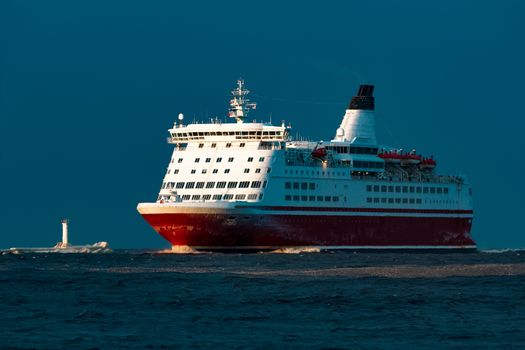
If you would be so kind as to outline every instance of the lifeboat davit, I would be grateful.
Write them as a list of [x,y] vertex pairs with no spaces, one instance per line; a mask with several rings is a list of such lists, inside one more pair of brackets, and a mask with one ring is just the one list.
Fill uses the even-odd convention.
[[406,155],[401,155],[401,164],[402,166],[415,165],[420,163],[421,161],[421,156],[413,154],[404,154]]
[[312,151],[311,156],[314,158],[319,158],[321,159],[327,156],[327,152],[326,148],[322,147],[320,148],[316,148]]
[[420,169],[434,169],[436,166],[436,161],[432,158],[424,158],[426,159],[422,159],[419,165]]
[[401,155],[394,151],[390,152],[386,152],[378,154],[378,157],[382,158],[385,162],[390,163],[401,163],[402,157]]

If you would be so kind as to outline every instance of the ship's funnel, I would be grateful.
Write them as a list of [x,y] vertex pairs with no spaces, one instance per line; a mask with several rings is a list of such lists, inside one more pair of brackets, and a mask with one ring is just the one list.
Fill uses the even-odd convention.
[[374,102],[373,91],[375,86],[371,85],[360,85],[357,95],[353,97],[347,109],[340,126],[337,130],[334,141],[349,141],[364,144],[376,144],[375,125]]

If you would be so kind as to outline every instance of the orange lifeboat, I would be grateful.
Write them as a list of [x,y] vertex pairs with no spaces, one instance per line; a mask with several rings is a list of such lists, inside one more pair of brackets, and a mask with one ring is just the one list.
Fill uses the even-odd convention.
[[395,151],[389,151],[391,152],[386,152],[378,154],[378,157],[382,158],[385,162],[390,163],[401,163],[402,157],[402,156]]
[[327,152],[326,148],[322,147],[320,148],[316,148],[312,151],[311,155],[313,158],[317,158],[321,159],[327,156]]
[[433,158],[423,158],[420,163],[419,166],[420,169],[433,169],[435,168],[437,163],[436,162]]
[[420,163],[421,161],[421,156],[413,154],[403,154],[405,155],[401,155],[401,164],[402,166],[415,165]]

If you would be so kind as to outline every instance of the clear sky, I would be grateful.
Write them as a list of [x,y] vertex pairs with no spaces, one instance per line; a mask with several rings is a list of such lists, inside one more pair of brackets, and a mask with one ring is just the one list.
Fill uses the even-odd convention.
[[155,200],[170,157],[171,147],[164,140],[179,111],[196,120],[226,116],[229,93],[241,75],[259,105],[254,118],[291,121],[295,133],[314,139],[328,139],[334,136],[348,102],[362,82],[375,84],[378,138],[381,142],[434,155],[441,173],[467,174],[473,183],[475,204],[474,237],[481,248],[525,247],[523,220],[525,193],[523,182],[525,47],[525,1],[393,1],[257,2],[194,1],[66,0],[42,1],[2,0],[0,4],[0,189],[0,248],[15,246],[50,246],[60,239],[60,217],[71,218],[70,240],[77,244],[106,240],[116,248],[163,247],[169,245],[144,222],[135,209],[138,202]]

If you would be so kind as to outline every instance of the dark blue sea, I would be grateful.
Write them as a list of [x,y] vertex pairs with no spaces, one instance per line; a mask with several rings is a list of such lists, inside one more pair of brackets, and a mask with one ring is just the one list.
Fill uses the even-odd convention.
[[0,255],[0,344],[1,348],[38,349],[122,349],[211,348],[437,349],[525,349],[525,251],[498,251],[463,254],[352,253],[336,252],[285,254],[268,253],[250,254],[165,254],[141,251],[117,251],[104,254],[8,254]]

